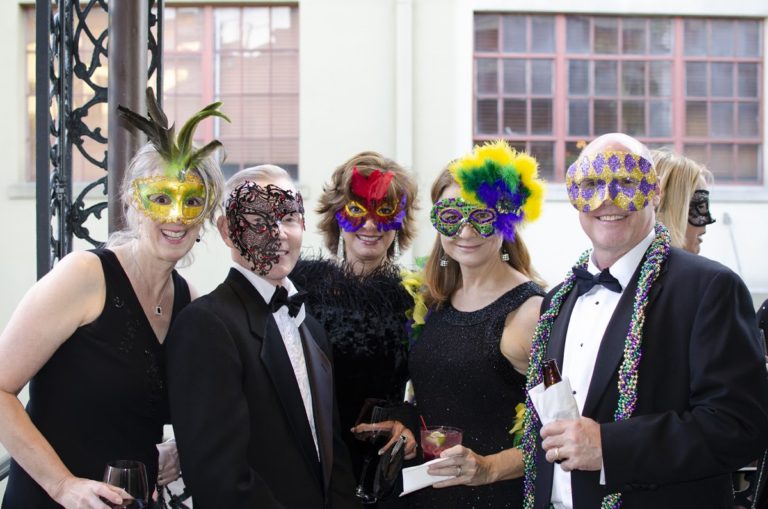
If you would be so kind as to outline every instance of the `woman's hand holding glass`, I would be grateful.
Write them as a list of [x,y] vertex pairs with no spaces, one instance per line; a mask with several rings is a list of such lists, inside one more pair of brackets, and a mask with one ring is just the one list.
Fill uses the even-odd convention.
[[417,443],[414,434],[403,424],[399,421],[395,420],[388,420],[375,423],[361,423],[352,428],[351,431],[356,434],[375,431],[387,433],[390,437],[388,442],[378,451],[380,455],[390,449],[398,440],[402,435],[406,438],[404,458],[408,460],[416,457],[416,451]]
[[457,445],[443,451],[439,456],[445,460],[429,466],[428,471],[429,475],[456,476],[454,478],[434,484],[435,489],[459,485],[479,486],[491,483],[495,481],[493,474],[492,463],[489,457],[481,456],[463,445]]
[[131,498],[129,494],[122,489],[102,482],[80,478],[72,476],[68,476],[59,483],[54,491],[50,493],[52,499],[67,509],[108,509],[122,503],[124,499]]

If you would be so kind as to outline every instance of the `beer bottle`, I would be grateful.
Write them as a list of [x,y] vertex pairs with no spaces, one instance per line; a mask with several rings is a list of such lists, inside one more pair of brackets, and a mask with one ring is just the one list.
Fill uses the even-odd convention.
[[544,362],[542,370],[545,388],[548,388],[553,385],[557,383],[562,381],[561,373],[558,367],[556,359],[549,359]]

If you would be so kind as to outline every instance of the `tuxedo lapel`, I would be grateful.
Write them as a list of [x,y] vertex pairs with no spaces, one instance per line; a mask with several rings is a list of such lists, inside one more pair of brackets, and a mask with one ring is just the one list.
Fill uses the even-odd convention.
[[596,408],[598,403],[607,389],[623,358],[625,342],[629,329],[629,325],[632,315],[635,296],[641,263],[621,296],[602,338],[595,364],[589,388],[582,413],[583,416],[591,417]]
[[300,328],[312,395],[314,416],[319,446],[324,485],[327,490],[330,482],[333,460],[333,382],[332,367],[328,358],[316,342],[312,333],[305,321]]
[[247,314],[250,330],[254,338],[261,341],[260,361],[268,374],[300,449],[308,462],[319,475],[318,460],[314,442],[296,377],[280,332],[267,304],[250,282],[241,274],[233,268],[228,278],[236,292],[242,300]]

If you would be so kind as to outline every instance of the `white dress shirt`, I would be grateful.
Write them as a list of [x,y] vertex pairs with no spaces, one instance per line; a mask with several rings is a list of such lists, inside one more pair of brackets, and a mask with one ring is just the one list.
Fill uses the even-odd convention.
[[[289,315],[287,306],[283,306],[273,314],[279,330],[294,372],[302,398],[304,407],[319,459],[319,448],[313,410],[312,397],[310,385],[299,328],[307,315],[303,303],[298,313],[294,318]],[[246,277],[249,281],[260,294],[266,303],[269,303],[277,287],[237,263],[233,263],[233,267]],[[294,285],[289,279],[285,277],[283,284],[290,296],[298,293]]]
[[[655,235],[653,229],[645,238],[612,265],[609,271],[621,284],[622,293],[614,292],[601,285],[596,285],[576,300],[568,325],[562,367],[562,375],[568,377],[580,412],[583,412],[584,406],[602,339],[608,324],[622,295]],[[554,469],[551,502],[556,509],[573,509],[572,497],[571,474],[563,470],[558,464],[554,464]],[[601,271],[590,257],[587,269],[594,275]]]

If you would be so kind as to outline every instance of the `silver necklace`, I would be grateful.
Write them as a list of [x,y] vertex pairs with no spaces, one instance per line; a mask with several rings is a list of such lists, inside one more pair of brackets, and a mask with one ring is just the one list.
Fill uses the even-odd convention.
[[[163,316],[163,311],[162,304],[165,298],[171,277],[169,277],[166,281],[161,291],[160,297],[157,304],[154,307],[154,314],[157,316]],[[140,266],[137,261],[137,257],[135,252],[135,248],[131,248],[133,262],[135,266],[143,281],[147,288],[151,288]]]

